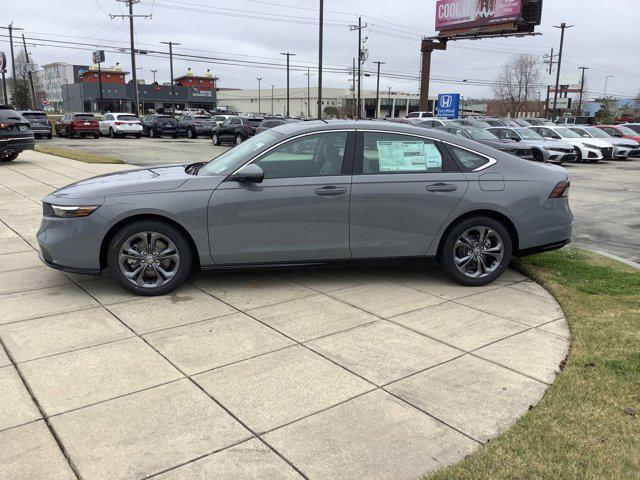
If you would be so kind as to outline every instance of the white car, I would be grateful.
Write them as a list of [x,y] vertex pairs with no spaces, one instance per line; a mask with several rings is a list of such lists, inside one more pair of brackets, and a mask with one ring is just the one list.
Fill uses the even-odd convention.
[[140,119],[133,114],[127,113],[105,113],[99,123],[100,134],[104,135],[108,135],[112,138],[120,136],[133,135],[137,138],[141,137],[143,129]]
[[220,125],[226,121],[229,118],[237,116],[238,115],[233,115],[224,114],[220,115],[216,115],[213,117],[213,121],[214,121],[216,125]]
[[413,112],[412,112],[405,116],[405,118],[410,119],[430,118],[434,117],[433,113],[429,112],[417,111]]
[[613,145],[613,158],[620,159],[627,159],[630,157],[636,157],[640,156],[640,146],[638,142],[630,139],[613,137],[600,128],[587,126],[585,127],[570,127],[570,129],[579,135],[584,138],[594,138],[603,140]]
[[574,146],[577,155],[576,162],[596,162],[600,160],[613,158],[613,145],[600,139],[590,138],[583,138],[578,134],[567,127],[546,125],[544,126],[535,126],[527,127],[545,138],[549,140],[561,140]]

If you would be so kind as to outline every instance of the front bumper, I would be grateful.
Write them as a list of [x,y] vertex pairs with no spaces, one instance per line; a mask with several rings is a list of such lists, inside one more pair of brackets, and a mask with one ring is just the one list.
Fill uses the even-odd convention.
[[544,149],[544,155],[545,161],[549,163],[554,163],[561,164],[565,162],[571,162],[575,161],[577,157],[574,151],[568,152],[556,150],[548,150]]

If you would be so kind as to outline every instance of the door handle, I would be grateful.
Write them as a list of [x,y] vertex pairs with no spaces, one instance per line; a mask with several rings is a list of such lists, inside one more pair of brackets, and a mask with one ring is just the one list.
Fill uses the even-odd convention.
[[440,183],[436,183],[436,184],[427,185],[425,190],[432,192],[451,192],[457,190],[457,186],[453,184]]
[[327,186],[315,189],[315,194],[321,196],[335,196],[345,194],[348,190],[344,187]]

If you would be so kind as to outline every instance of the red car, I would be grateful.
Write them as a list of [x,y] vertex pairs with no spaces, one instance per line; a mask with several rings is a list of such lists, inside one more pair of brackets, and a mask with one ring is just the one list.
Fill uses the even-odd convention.
[[99,123],[95,116],[91,113],[66,113],[63,117],[57,120],[55,126],[56,133],[58,137],[66,136],[73,139],[76,135],[81,136],[92,136],[97,139],[100,135],[99,130]]
[[640,143],[640,133],[639,133],[624,125],[597,125],[597,127],[603,130],[609,134],[615,137],[620,138],[624,138],[636,141]]

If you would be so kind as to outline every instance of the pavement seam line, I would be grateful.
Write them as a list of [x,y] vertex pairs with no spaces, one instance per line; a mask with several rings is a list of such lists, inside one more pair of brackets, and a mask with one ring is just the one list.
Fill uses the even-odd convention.
[[0,339],[0,348],[3,348],[11,363],[39,412],[45,424],[65,459],[68,465],[77,479],[81,479],[82,478],[76,466],[72,460],[65,447],[39,402],[34,392],[33,392],[26,379],[19,367],[16,363],[10,351],[6,347],[1,336]]

